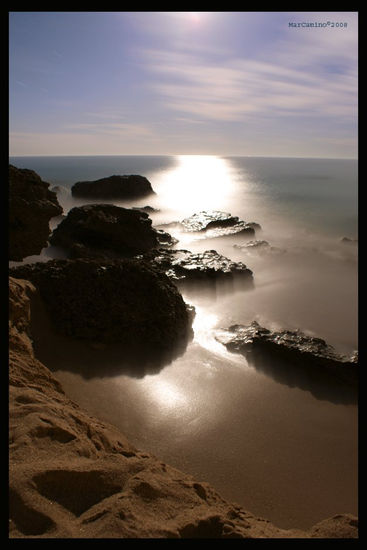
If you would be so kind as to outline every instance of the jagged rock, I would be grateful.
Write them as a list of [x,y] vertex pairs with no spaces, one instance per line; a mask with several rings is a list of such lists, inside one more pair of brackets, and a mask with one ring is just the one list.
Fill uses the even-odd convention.
[[59,204],[55,193],[49,190],[49,184],[43,181],[36,172],[26,169],[18,169],[10,164],[9,169],[9,260],[20,261],[27,256],[39,254],[46,245],[50,234],[49,222],[51,218],[62,213],[62,209]]
[[238,352],[243,354],[250,359],[256,360],[259,356],[264,357],[279,357],[289,364],[290,368],[301,368],[310,370],[321,369],[328,374],[354,387],[358,381],[358,358],[356,354],[350,357],[337,354],[332,346],[328,345],[323,339],[309,336],[298,330],[294,331],[287,330],[277,331],[272,331],[259,325],[255,320],[250,325],[233,325],[218,335],[216,339],[226,346],[229,351]]
[[98,199],[133,199],[146,196],[154,193],[150,182],[146,177],[139,175],[115,175],[93,181],[81,181],[74,184],[71,189],[72,195],[76,197],[82,197]]
[[201,282],[206,284],[210,283],[225,282],[241,283],[249,287],[253,285],[253,275],[251,270],[246,267],[242,262],[234,262],[227,258],[219,254],[214,250],[210,250],[200,253],[193,253],[187,250],[174,250],[160,249],[152,251],[145,256],[148,260],[149,256],[152,262],[166,273],[170,278],[179,283],[197,283]]
[[59,333],[78,339],[97,342],[122,344],[127,353],[147,354],[169,352],[177,347],[185,346],[191,333],[191,314],[176,287],[165,275],[143,261],[129,260],[108,261],[80,259],[76,260],[56,260],[17,267],[10,270],[11,276],[31,281],[38,289],[54,326]]
[[261,228],[259,224],[252,222],[248,223],[241,220],[236,216],[232,216],[231,214],[219,211],[202,211],[191,216],[185,219],[180,222],[186,231],[195,232],[205,231],[208,237],[216,237],[230,235],[251,236],[255,235],[255,230]]
[[169,234],[161,230],[157,230],[152,227],[152,222],[147,213],[137,210],[123,208],[108,204],[93,204],[72,208],[66,217],[55,229],[50,239],[50,243],[69,250],[71,257],[109,257],[114,258],[131,256],[142,253],[154,247],[164,244],[172,244],[173,240]]
[[114,427],[95,418],[68,398],[52,373],[35,358],[28,334],[30,314],[30,296],[37,292],[29,282],[9,278],[9,293],[11,304],[9,320],[10,342],[9,349],[9,538],[14,539],[84,539],[227,538],[344,538],[358,538],[358,518],[350,514],[341,514],[317,524],[307,531],[281,529],[222,498],[213,487],[175,469],[155,457],[137,449]]

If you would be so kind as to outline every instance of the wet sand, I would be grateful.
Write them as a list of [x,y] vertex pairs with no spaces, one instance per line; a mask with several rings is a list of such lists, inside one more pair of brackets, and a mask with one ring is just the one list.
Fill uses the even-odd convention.
[[[155,455],[169,464],[212,484],[225,498],[238,503],[253,513],[266,518],[282,528],[307,528],[326,517],[345,512],[357,513],[357,411],[356,396],[337,387],[324,388],[317,380],[283,379],[281,383],[270,367],[261,371],[248,365],[244,357],[230,354],[213,337],[218,319],[210,308],[198,307],[194,328],[195,338],[183,356],[153,372],[132,376],[126,365],[116,364],[116,355],[108,362],[108,350],[94,350],[52,334],[39,316],[39,325],[34,317],[35,348],[38,356],[55,374],[62,384],[68,396],[95,415],[119,428],[134,445]],[[91,356],[97,366],[101,362],[99,370],[91,369]]]

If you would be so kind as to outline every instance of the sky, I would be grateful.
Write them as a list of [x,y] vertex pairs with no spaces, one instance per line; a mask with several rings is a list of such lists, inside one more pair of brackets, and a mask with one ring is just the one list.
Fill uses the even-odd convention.
[[39,12],[9,12],[9,156],[34,155],[173,155],[180,154],[346,158],[357,158],[358,70],[358,12]]

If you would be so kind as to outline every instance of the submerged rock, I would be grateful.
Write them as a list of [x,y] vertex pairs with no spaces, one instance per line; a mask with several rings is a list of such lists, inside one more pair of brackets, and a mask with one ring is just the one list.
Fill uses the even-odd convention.
[[263,240],[252,240],[243,244],[234,244],[233,247],[242,250],[246,252],[267,253],[284,254],[286,250],[276,247],[271,246],[267,241]]
[[49,184],[43,181],[36,172],[26,169],[18,169],[10,164],[9,169],[9,260],[20,261],[27,256],[39,254],[42,248],[46,247],[50,231],[49,222],[52,217],[60,215],[63,211],[57,200],[56,193],[49,190]]
[[132,199],[146,196],[154,193],[150,182],[146,177],[139,175],[115,175],[108,177],[92,181],[81,181],[74,184],[71,189],[72,195],[76,197],[80,197],[104,199]]
[[193,253],[187,250],[170,250],[160,249],[153,251],[145,257],[151,258],[152,263],[160,268],[173,280],[181,283],[202,282],[206,284],[220,282],[240,282],[249,286],[253,286],[253,273],[246,265],[241,262],[234,262],[227,258],[219,254],[214,250],[210,250],[200,253]]
[[147,213],[137,210],[127,209],[109,204],[93,204],[73,208],[54,231],[50,239],[52,245],[59,246],[68,250],[72,258],[81,257],[106,257],[116,258],[136,255],[163,244],[170,244],[174,242],[169,234],[162,231],[155,230],[152,226],[152,222]]
[[355,353],[351,358],[336,353],[333,347],[327,344],[323,339],[309,336],[298,330],[294,331],[287,330],[277,331],[272,331],[259,325],[255,320],[250,325],[233,325],[217,336],[217,340],[226,346],[229,351],[241,353],[251,360],[255,361],[259,358],[270,357],[270,359],[277,357],[288,363],[290,367],[295,369],[299,367],[311,370],[320,369],[346,383],[352,385],[356,385],[358,381],[358,357]]
[[55,260],[44,263],[26,265],[11,269],[11,277],[29,280],[38,288],[54,326],[59,333],[73,338],[95,342],[112,343],[117,342],[125,346],[126,351],[140,353],[171,351],[176,346],[185,345],[190,334],[191,313],[174,284],[165,275],[143,261],[129,260],[110,261],[80,260]]
[[180,222],[186,231],[195,232],[205,231],[208,237],[213,237],[231,235],[251,236],[255,235],[255,229],[261,229],[260,225],[254,222],[244,222],[237,217],[225,212],[219,211],[202,211],[191,216],[185,219]]

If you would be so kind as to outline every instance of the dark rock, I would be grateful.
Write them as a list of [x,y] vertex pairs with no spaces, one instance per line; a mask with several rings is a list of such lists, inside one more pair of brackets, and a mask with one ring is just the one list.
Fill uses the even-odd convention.
[[226,279],[238,276],[248,281],[252,281],[253,277],[252,271],[245,266],[242,262],[234,262],[227,258],[219,254],[214,250],[210,250],[200,253],[193,253],[187,250],[170,250],[161,249],[152,252],[153,262],[166,272],[166,274],[176,281],[193,279],[195,280]]
[[62,209],[57,200],[56,194],[49,190],[49,184],[43,181],[38,174],[31,170],[25,169],[18,169],[10,164],[9,169],[9,260],[20,261],[27,256],[39,254],[43,248],[47,246],[47,241],[50,234],[49,222],[51,218],[62,213]]
[[219,211],[202,211],[191,216],[185,219],[180,222],[186,231],[195,232],[203,232],[205,231],[208,237],[216,237],[230,235],[253,236],[256,229],[261,229],[260,225],[254,222],[247,223],[241,220],[236,216],[232,216],[231,214]]
[[249,325],[234,325],[217,336],[217,340],[224,344],[229,351],[241,353],[256,363],[260,359],[273,361],[275,357],[281,359],[290,368],[307,370],[309,374],[320,371],[349,385],[356,386],[358,381],[358,358],[355,353],[351,358],[336,353],[333,347],[329,345],[322,339],[309,336],[300,331],[272,331],[259,325],[255,320]]
[[146,196],[154,193],[151,184],[148,179],[143,176],[137,175],[115,175],[93,181],[83,181],[75,183],[71,189],[72,195],[78,197],[105,199],[132,199]]
[[44,263],[30,264],[11,269],[11,276],[31,281],[38,289],[53,324],[58,333],[77,339],[98,343],[116,343],[123,344],[125,351],[137,354],[169,351],[176,347],[185,345],[190,334],[190,325],[192,318],[192,311],[186,305],[175,285],[162,273],[154,269],[144,261],[130,260],[104,261],[77,259],[79,260],[55,260]]
[[193,253],[187,250],[178,250],[156,249],[142,256],[154,266],[163,271],[170,279],[174,281],[178,288],[186,292],[191,291],[195,292],[199,291],[202,298],[211,297],[213,300],[218,294],[223,294],[237,290],[247,290],[253,288],[253,275],[251,270],[246,267],[242,262],[234,262],[227,258],[219,254],[214,250],[209,250],[202,253]]
[[152,222],[147,213],[137,210],[127,209],[108,204],[98,204],[76,207],[69,211],[67,216],[54,231],[50,239],[51,244],[67,249],[72,257],[103,257],[118,258],[131,256],[142,253],[154,247],[164,244],[173,244],[171,236],[163,231],[158,231],[152,228]]

